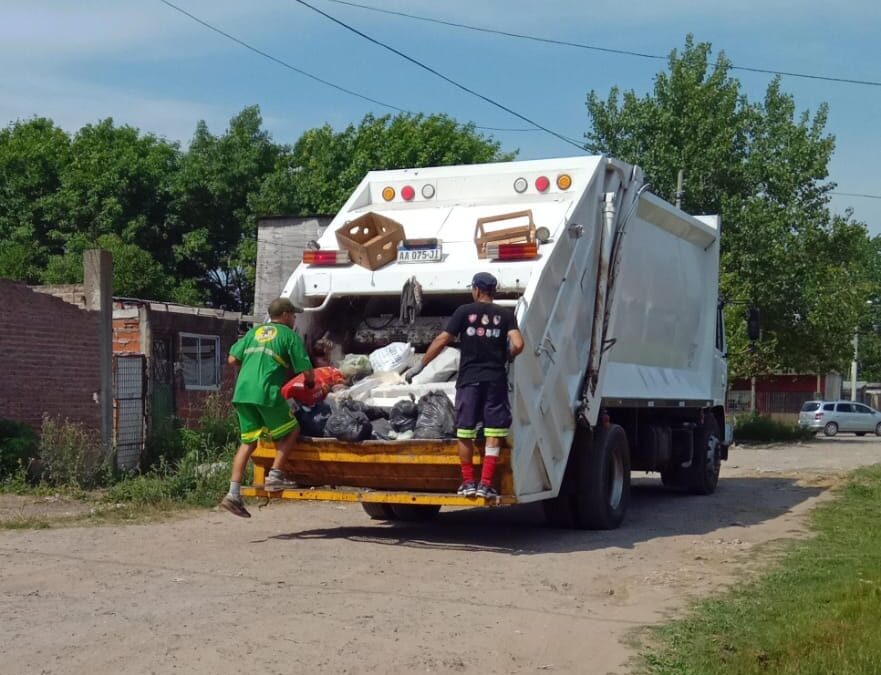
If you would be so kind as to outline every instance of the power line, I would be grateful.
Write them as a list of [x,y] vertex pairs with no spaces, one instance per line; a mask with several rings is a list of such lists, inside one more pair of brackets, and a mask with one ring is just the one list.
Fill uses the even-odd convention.
[[[344,0],[325,0],[338,4],[390,15],[479,32],[533,41],[543,43],[648,59],[666,61],[668,57],[659,55],[646,53],[630,50],[610,48],[587,44],[512,32],[471,25],[429,17],[421,16],[399,11],[389,10]],[[881,87],[881,81],[875,81],[778,70],[735,65],[731,64],[731,69],[757,73],[779,75],[806,79],[826,81],[867,86]]]
[[861,193],[841,192],[833,191],[828,194],[839,196],[843,196],[863,198],[872,199],[881,199],[881,195],[877,195]]
[[[398,106],[365,95],[324,79],[297,67],[254,46],[191,13],[168,0],[158,0],[162,3],[208,29],[269,60],[283,67],[331,88],[372,103],[387,108],[406,114],[416,114]],[[474,125],[474,128],[488,131],[511,132],[524,132],[541,131],[541,128],[508,128]]]
[[512,115],[581,150],[585,150],[585,145],[574,141],[570,138],[538,123],[531,119],[500,103],[456,81],[433,68],[389,45],[368,35],[331,15],[315,7],[304,0],[295,0],[295,1],[346,29],[375,44],[393,53],[440,78],[458,88]]

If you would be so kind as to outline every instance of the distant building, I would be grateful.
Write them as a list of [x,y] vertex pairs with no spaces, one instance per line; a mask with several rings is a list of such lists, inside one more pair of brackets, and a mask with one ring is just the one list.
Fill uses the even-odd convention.
[[333,216],[320,215],[299,217],[282,215],[258,218],[257,250],[255,296],[252,313],[258,320],[262,319],[270,302],[280,295],[288,279],[302,259],[303,252],[310,240],[317,240],[324,232],[331,221]]
[[[229,349],[238,337],[248,317],[235,312],[130,298],[114,297],[112,316],[113,383],[114,387],[113,437],[119,467],[132,468],[138,465],[147,432],[173,420],[179,420],[185,424],[197,421],[201,416],[205,398],[212,393],[231,389],[235,375],[226,360]],[[22,287],[35,297],[52,296],[51,302],[58,303],[57,298],[75,306],[66,312],[84,312],[85,294],[83,285]],[[87,352],[97,354],[94,337],[76,340],[77,347],[83,340]],[[69,340],[66,327],[64,340],[58,342],[57,351],[67,353]],[[53,304],[51,308],[39,311],[58,314],[58,304]],[[46,412],[64,414],[64,406]]]

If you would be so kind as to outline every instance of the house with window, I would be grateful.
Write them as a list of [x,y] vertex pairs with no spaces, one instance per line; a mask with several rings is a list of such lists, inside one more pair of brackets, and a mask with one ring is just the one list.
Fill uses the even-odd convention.
[[212,393],[231,389],[236,375],[227,363],[227,353],[244,328],[242,315],[236,312],[135,299],[115,298],[113,314],[113,348],[118,371],[121,356],[141,360],[131,367],[133,371],[140,371],[144,382],[145,416],[149,426],[174,417],[186,423],[198,420],[201,416],[205,398]]
[[[174,421],[189,425],[201,419],[206,398],[213,393],[230,396],[235,376],[233,368],[227,364],[228,349],[250,325],[251,317],[223,310],[130,298],[114,297],[112,315],[113,383],[113,436],[119,467],[130,468],[137,467],[148,431]],[[79,307],[85,307],[85,291],[83,285],[32,286],[31,291],[54,296]]]

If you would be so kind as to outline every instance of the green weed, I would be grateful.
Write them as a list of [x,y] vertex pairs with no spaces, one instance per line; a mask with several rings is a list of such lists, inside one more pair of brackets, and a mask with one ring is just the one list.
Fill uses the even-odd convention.
[[763,443],[803,441],[815,438],[816,430],[802,429],[796,424],[780,422],[769,417],[758,414],[748,414],[736,417],[734,436],[736,442],[745,442],[743,441]]
[[878,673],[881,662],[881,472],[881,465],[855,472],[833,502],[818,507],[810,519],[817,537],[788,545],[780,566],[760,579],[737,588],[718,598],[699,603],[687,618],[661,627],[654,633],[660,646],[644,656],[647,669],[655,675],[822,675],[866,675]]

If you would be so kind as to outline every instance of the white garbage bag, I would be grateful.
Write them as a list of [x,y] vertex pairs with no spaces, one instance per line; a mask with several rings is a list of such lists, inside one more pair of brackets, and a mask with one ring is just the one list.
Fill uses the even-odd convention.
[[447,382],[455,378],[458,374],[460,362],[460,352],[457,348],[447,347],[417,375],[412,378],[413,384],[419,385],[423,384]]
[[369,361],[375,373],[384,372],[401,372],[407,368],[410,358],[414,351],[409,343],[397,342],[393,342],[386,346],[376,350],[369,355]]

